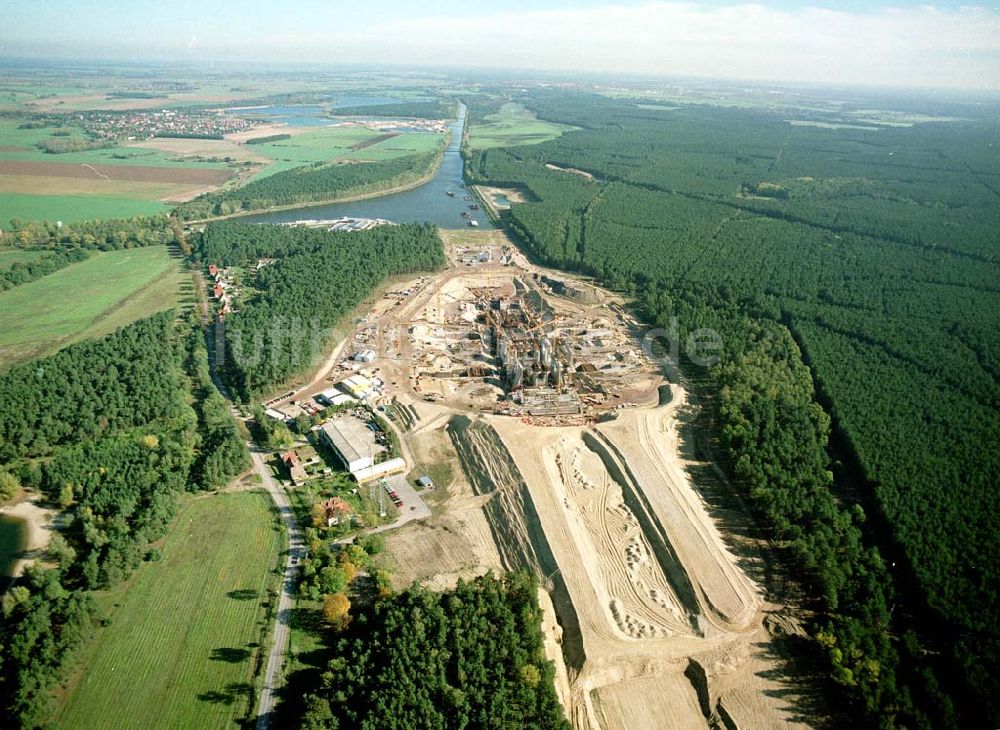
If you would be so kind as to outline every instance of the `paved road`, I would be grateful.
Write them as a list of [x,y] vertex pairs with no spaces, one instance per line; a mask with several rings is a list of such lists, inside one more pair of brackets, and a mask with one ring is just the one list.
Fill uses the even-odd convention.
[[281,673],[289,640],[291,612],[294,601],[297,566],[298,562],[305,553],[305,543],[286,494],[281,487],[273,478],[265,461],[265,452],[250,443],[251,455],[255,468],[278,510],[287,528],[289,541],[289,548],[268,659],[259,703],[256,730],[266,730],[271,720],[281,683]]

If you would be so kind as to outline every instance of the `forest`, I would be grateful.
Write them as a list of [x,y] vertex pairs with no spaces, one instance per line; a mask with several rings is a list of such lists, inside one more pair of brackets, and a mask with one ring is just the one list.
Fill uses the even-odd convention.
[[274,264],[261,268],[252,284],[257,293],[243,309],[225,319],[226,360],[223,374],[236,393],[245,400],[264,394],[309,368],[333,335],[333,329],[350,310],[371,294],[381,281],[390,276],[439,269],[445,262],[442,244],[434,227],[427,225],[390,225],[357,232],[337,232],[297,227],[269,226],[232,222],[212,223],[193,241],[197,260],[229,266],[255,262],[258,257],[278,258]]
[[220,486],[248,465],[249,455],[224,402],[208,380],[202,332],[197,319],[179,321],[169,311],[129,325],[101,339],[71,345],[52,356],[14,367],[0,376],[0,469],[23,485],[40,491],[67,514],[67,524],[50,542],[45,560],[28,569],[4,597],[0,636],[0,723],[5,727],[36,727],[45,725],[50,706],[50,692],[62,676],[64,663],[100,619],[90,591],[118,584],[151,555],[150,544],[163,535],[174,514],[176,497],[183,490]]
[[[789,126],[785,112],[689,106],[668,110],[642,109],[632,100],[558,91],[528,93],[518,100],[544,119],[582,127],[544,144],[466,153],[466,173],[472,180],[525,187],[538,201],[513,205],[503,222],[541,262],[594,275],[612,287],[636,295],[647,320],[663,325],[677,316],[684,331],[711,325],[723,334],[727,349],[721,365],[706,373],[687,362],[686,375],[715,405],[726,467],[791,552],[822,608],[812,632],[846,698],[875,725],[954,726],[999,713],[1000,686],[987,668],[1000,652],[1000,632],[991,617],[1000,614],[1000,498],[993,486],[1000,477],[1000,453],[983,445],[1000,443],[1000,259],[995,232],[1000,228],[1000,151],[990,144],[995,132],[987,109],[968,121],[861,130]],[[594,179],[545,168],[546,163],[588,171]]]
[[454,117],[456,113],[456,104],[453,100],[443,99],[432,99],[420,101],[404,101],[395,103],[358,106],[351,106],[340,108],[334,107],[332,114],[339,116],[365,116],[395,118],[404,117],[427,119],[449,119]]
[[378,599],[373,606],[355,610],[351,621],[334,641],[329,663],[320,688],[305,698],[306,711],[301,726],[308,728],[357,728],[386,730],[418,728],[435,729],[476,727],[568,729],[553,687],[554,667],[545,657],[536,579],[524,572],[495,577],[491,573],[468,582],[460,581],[454,590],[439,593],[416,587]]
[[440,151],[371,162],[351,162],[319,163],[296,168],[253,180],[243,186],[204,194],[176,209],[177,215],[186,220],[191,220],[287,205],[295,205],[375,192],[412,182],[429,172],[440,160]]

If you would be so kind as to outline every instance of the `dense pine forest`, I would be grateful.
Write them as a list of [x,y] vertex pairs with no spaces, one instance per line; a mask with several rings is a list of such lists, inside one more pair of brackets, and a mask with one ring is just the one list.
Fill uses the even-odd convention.
[[427,119],[444,119],[453,118],[456,113],[456,102],[441,98],[421,101],[407,101],[385,104],[377,104],[361,106],[334,107],[332,114],[339,116],[368,116],[392,118],[405,117]]
[[335,643],[322,688],[307,697],[303,728],[357,728],[386,730],[437,729],[480,727],[568,729],[553,687],[554,669],[544,653],[536,579],[526,574],[511,574],[498,579],[489,574],[469,582],[460,581],[455,590],[438,593],[415,587],[379,600],[372,608],[356,611],[350,625]]
[[226,365],[223,372],[237,394],[246,400],[264,394],[310,367],[333,335],[332,329],[350,310],[371,294],[379,283],[389,276],[439,269],[445,262],[442,244],[434,227],[427,225],[382,226],[366,231],[338,233],[315,229],[222,222],[209,225],[195,240],[195,254],[201,261],[225,266],[247,264],[265,256],[279,259],[260,270],[253,284],[256,294],[243,309],[225,319]]
[[39,490],[66,511],[68,523],[51,541],[45,559],[30,567],[5,595],[0,630],[0,723],[7,727],[37,727],[47,720],[51,691],[61,677],[65,660],[90,634],[99,616],[90,591],[120,583],[149,556],[149,545],[163,535],[174,514],[176,496],[184,490],[219,486],[249,466],[249,455],[226,406],[209,380],[203,339],[198,321],[178,322],[170,311],[131,324],[105,337],[72,345],[52,356],[15,367],[0,376],[0,472],[24,486]]
[[[542,118],[583,128],[543,144],[467,154],[466,173],[472,180],[524,188],[536,202],[515,205],[503,217],[510,230],[543,263],[593,274],[611,286],[636,294],[649,321],[665,326],[676,316],[683,331],[709,325],[724,334],[724,363],[708,372],[686,369],[693,382],[717,394],[717,418],[729,471],[796,556],[805,579],[822,599],[814,632],[829,661],[830,672],[859,712],[881,725],[954,726],[999,713],[1000,686],[988,668],[1000,651],[1000,612],[999,454],[984,445],[1000,443],[1000,248],[1000,154],[994,121],[989,119],[862,129],[831,129],[787,124],[788,113],[690,106],[674,109],[642,109],[632,100],[551,91],[520,99]],[[593,179],[545,166],[585,170]]]
[[308,165],[256,179],[240,187],[208,193],[178,207],[177,214],[187,220],[229,215],[243,211],[259,210],[280,206],[303,204],[378,192],[416,181],[433,169],[442,154],[438,152],[409,155],[402,157],[374,162],[344,162]]

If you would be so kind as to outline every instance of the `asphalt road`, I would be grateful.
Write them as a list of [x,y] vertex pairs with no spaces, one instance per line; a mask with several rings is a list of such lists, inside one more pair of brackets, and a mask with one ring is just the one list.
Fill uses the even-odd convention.
[[272,476],[264,458],[265,453],[253,444],[249,444],[255,470],[261,477],[263,485],[271,496],[287,528],[289,543],[289,548],[268,659],[265,670],[263,686],[260,695],[256,725],[257,730],[266,730],[271,720],[281,684],[281,672],[289,641],[290,620],[294,601],[297,567],[305,551],[305,543],[286,494]]

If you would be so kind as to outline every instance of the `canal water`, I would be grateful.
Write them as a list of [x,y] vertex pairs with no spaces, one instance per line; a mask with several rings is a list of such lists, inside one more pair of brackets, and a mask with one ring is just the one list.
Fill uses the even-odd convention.
[[[379,218],[398,223],[427,222],[446,228],[459,228],[468,226],[467,220],[461,216],[463,212],[468,212],[472,220],[476,220],[481,228],[492,228],[491,222],[482,210],[471,210],[464,196],[472,194],[463,187],[463,163],[460,152],[462,134],[467,112],[465,105],[461,105],[458,119],[450,124],[451,139],[437,174],[428,182],[416,188],[403,192],[355,202],[307,207],[243,217],[241,221],[261,223],[283,223],[306,219],[332,219],[342,217],[367,218]],[[455,193],[454,197],[447,195],[449,191]]]

